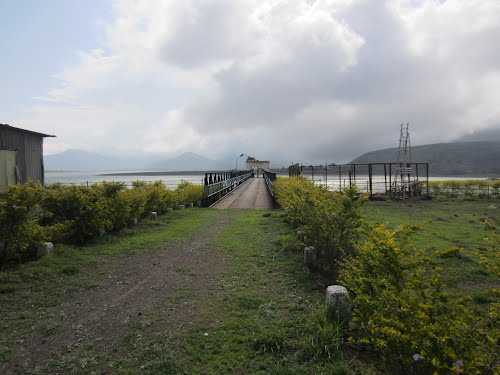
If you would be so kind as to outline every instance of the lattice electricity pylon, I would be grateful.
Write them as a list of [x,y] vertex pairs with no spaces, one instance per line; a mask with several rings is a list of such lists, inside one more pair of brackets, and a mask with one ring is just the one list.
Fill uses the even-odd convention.
[[411,149],[411,145],[409,129],[409,123],[400,125],[400,134],[398,152],[398,159],[399,165],[396,169],[392,187],[391,188],[391,195],[404,199],[414,195],[418,189],[418,178],[416,178],[414,169],[410,166],[411,158],[412,160]]
[[409,123],[405,124],[400,124],[400,133],[398,153],[398,162],[411,162],[411,145],[409,129]]

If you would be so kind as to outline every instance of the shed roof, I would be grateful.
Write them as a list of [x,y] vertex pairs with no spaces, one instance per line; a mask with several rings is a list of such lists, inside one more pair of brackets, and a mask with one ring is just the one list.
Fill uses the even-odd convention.
[[41,137],[56,137],[55,135],[51,135],[33,131],[21,128],[16,127],[6,124],[0,124],[0,129],[6,129],[21,132],[27,133],[40,136]]

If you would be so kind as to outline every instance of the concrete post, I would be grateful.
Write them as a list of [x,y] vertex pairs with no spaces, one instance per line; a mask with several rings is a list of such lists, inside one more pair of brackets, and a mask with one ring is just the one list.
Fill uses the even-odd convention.
[[329,319],[335,322],[341,322],[346,323],[350,320],[351,316],[351,310],[352,308],[348,292],[346,288],[340,285],[332,285],[327,287],[326,292],[326,301],[327,315]]
[[52,242],[44,242],[40,244],[37,249],[37,257],[39,258],[43,256],[47,255],[53,252],[54,248],[54,246]]

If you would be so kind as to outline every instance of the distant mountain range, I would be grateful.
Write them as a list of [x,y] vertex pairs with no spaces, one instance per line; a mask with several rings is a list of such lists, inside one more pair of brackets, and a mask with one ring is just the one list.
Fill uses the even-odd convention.
[[191,152],[186,152],[176,157],[164,160],[159,160],[152,162],[149,167],[156,170],[177,171],[200,170],[212,170],[223,169],[227,168],[224,163],[219,161],[213,160]]
[[[500,177],[500,126],[496,126],[477,131],[459,138],[454,142],[423,145],[412,147],[412,159],[415,161],[430,162],[430,175],[437,176],[489,176]],[[366,153],[353,160],[352,162],[362,163],[367,162],[373,162],[396,161],[398,154],[398,148],[387,148]]]
[[[500,126],[475,132],[460,138],[455,142],[431,144],[412,147],[412,157],[414,161],[430,162],[431,175],[438,176],[500,176]],[[123,157],[109,156],[81,150],[68,150],[62,153],[45,156],[45,170],[84,171],[129,171],[133,170],[150,171],[193,171],[230,169],[234,167],[234,159],[220,160],[214,160],[191,152],[187,152],[175,157],[168,157],[163,154],[149,155],[142,154]],[[395,161],[397,160],[397,148],[388,148],[365,153],[352,161],[357,163]]]
[[207,158],[197,154],[188,152],[172,158],[168,158],[163,155],[139,155],[127,157],[119,157],[103,155],[96,153],[73,149],[56,154],[48,155],[44,156],[45,170],[70,171],[95,171],[128,170],[167,171],[208,170],[213,170],[230,168],[228,161],[218,161]]
[[[477,141],[465,142],[442,143],[416,146],[412,147],[412,160],[426,162],[430,162],[430,174],[433,176],[500,176],[500,141],[487,142]],[[355,163],[397,161],[398,152],[398,148],[389,148],[366,153],[351,161]]]

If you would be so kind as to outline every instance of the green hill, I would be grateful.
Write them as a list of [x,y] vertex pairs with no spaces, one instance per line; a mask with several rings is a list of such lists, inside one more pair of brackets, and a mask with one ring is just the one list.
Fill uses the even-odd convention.
[[[488,176],[500,177],[500,141],[490,142],[462,142],[431,144],[412,147],[412,161],[430,162],[430,172],[432,176]],[[355,163],[396,161],[398,153],[396,148],[389,148],[366,153],[351,161]]]

